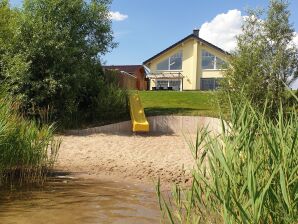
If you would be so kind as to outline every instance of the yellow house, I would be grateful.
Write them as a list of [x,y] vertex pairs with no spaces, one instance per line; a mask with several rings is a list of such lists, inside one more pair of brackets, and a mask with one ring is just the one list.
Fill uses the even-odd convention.
[[223,71],[227,61],[229,53],[199,37],[199,31],[197,28],[193,33],[162,51],[144,62],[143,64],[151,70],[147,77],[150,81],[150,90],[160,89],[177,90],[212,90],[218,88],[218,81],[223,75]]

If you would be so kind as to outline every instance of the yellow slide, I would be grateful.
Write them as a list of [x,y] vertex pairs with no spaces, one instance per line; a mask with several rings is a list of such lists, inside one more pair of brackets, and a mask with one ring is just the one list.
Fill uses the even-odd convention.
[[149,132],[149,124],[145,116],[144,109],[141,103],[140,97],[137,91],[136,93],[134,93],[130,94],[129,99],[130,108],[130,112],[132,124],[132,128],[133,132]]

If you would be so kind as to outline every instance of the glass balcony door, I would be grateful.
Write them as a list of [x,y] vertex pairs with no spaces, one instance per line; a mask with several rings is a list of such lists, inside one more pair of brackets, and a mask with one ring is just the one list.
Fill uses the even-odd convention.
[[179,91],[181,88],[181,80],[157,80],[157,86],[156,84],[157,89],[172,90],[174,90]]

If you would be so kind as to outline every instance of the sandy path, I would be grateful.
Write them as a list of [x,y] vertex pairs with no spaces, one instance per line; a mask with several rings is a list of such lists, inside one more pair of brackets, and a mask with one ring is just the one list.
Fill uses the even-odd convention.
[[56,168],[66,171],[77,172],[93,177],[110,177],[119,179],[136,180],[150,183],[160,177],[162,182],[166,184],[173,183],[187,183],[190,176],[190,171],[193,166],[193,159],[184,137],[177,135],[146,136],[136,135],[120,135],[95,134],[87,136],[59,136],[63,139],[58,159]]

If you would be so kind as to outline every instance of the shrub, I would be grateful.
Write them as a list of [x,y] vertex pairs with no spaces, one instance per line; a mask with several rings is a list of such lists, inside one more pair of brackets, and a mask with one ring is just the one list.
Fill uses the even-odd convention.
[[268,119],[264,114],[257,111],[247,102],[242,101],[237,104],[231,104],[231,119],[228,123],[222,122],[222,134],[215,136],[203,129],[198,134],[195,144],[190,143],[196,164],[193,174],[193,183],[191,188],[186,190],[176,187],[172,194],[173,198],[170,203],[164,199],[164,196],[159,194],[162,212],[166,213],[170,223],[281,223],[298,223],[298,118],[297,111],[293,110],[285,114],[280,106],[276,120]]
[[128,108],[127,91],[118,87],[117,82],[110,77],[108,73],[103,76],[92,80],[92,78],[87,81],[90,83],[80,84],[85,87],[83,87],[80,92],[78,100],[77,108],[74,112],[70,113],[70,116],[66,117],[62,120],[62,126],[66,128],[74,128],[79,127],[83,125],[94,125],[105,124],[111,122],[118,121],[129,117]]

